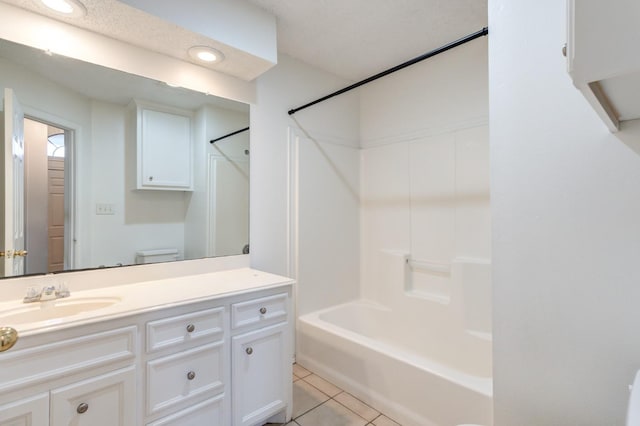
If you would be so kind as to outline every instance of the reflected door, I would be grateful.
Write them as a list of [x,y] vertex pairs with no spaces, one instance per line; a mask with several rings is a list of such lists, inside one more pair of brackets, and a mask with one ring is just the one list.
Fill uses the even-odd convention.
[[64,270],[64,228],[65,224],[64,185],[64,158],[49,157],[48,160],[48,272],[55,272]]
[[24,275],[25,238],[24,231],[24,118],[23,111],[13,91],[5,87],[4,94],[4,104],[2,122],[3,145],[1,167],[0,173],[3,177],[4,185],[0,185],[0,198],[3,204],[0,210],[2,215],[2,236],[1,240],[3,256],[0,262],[0,276]]

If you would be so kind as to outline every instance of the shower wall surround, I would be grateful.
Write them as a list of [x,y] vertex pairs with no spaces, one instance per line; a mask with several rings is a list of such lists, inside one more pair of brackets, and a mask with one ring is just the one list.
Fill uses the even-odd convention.
[[[473,299],[485,305],[482,309],[489,318],[490,282],[490,229],[487,58],[487,42],[479,40],[368,86],[361,94],[362,173],[362,268],[361,291],[364,298],[387,303],[398,293],[445,304],[450,303],[453,290],[452,282],[467,286],[470,274],[474,276],[473,291],[487,296]],[[385,257],[400,256],[406,258],[404,277],[392,285],[385,277]]]
[[[491,334],[491,290],[487,54],[487,40],[483,38],[359,88],[360,144],[354,147],[322,135],[322,131],[292,131],[293,182],[297,214],[293,234],[298,236],[298,317],[296,359],[369,404],[376,406],[404,425],[443,425],[469,423],[488,425],[492,423]],[[359,272],[352,271],[352,264],[359,264]]]

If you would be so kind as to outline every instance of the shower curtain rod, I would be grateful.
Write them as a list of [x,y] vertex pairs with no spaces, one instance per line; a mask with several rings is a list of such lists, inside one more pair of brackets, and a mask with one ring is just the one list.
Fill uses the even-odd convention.
[[241,133],[250,129],[250,127],[246,127],[246,128],[241,129],[230,133],[223,136],[219,137],[215,139],[210,140],[211,145],[212,144],[216,142],[234,135]]
[[437,55],[451,49],[466,43],[480,37],[488,35],[488,27],[485,27],[480,30],[457,40],[435,49],[422,55],[417,57],[358,82],[313,101],[299,107],[289,110],[287,114],[292,115],[299,111],[349,91],[385,76],[414,64]]

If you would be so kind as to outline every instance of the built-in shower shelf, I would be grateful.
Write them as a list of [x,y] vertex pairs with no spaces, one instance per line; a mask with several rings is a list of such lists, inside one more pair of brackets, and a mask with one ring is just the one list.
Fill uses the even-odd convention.
[[433,302],[444,305],[450,304],[451,300],[450,296],[424,290],[416,289],[408,289],[405,293],[406,296],[421,299],[428,301]]

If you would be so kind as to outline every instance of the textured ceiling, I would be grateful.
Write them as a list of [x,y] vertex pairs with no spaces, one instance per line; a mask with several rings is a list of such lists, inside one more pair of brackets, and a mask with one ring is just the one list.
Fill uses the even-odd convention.
[[256,70],[264,70],[264,62],[249,54],[216,41],[197,33],[188,30],[115,0],[80,0],[87,10],[86,16],[79,18],[67,18],[49,10],[38,1],[32,0],[0,0],[1,1],[75,26],[93,31],[127,43],[182,60],[193,62],[188,54],[188,49],[193,46],[204,45],[213,47],[223,52],[226,58],[224,62],[208,65],[196,64],[247,80],[251,80],[256,77]]
[[24,79],[30,78],[30,72],[67,88],[71,91],[92,99],[96,99],[122,105],[126,105],[133,99],[139,98],[147,101],[170,105],[180,108],[195,110],[201,106],[207,104],[238,111],[248,112],[248,105],[182,88],[171,87],[161,82],[141,77],[58,55],[48,55],[39,49],[32,48],[0,39],[0,61],[5,61],[2,66],[18,66],[26,70],[23,74]]
[[[478,30],[487,25],[487,0],[233,0],[248,2],[264,9],[277,17],[279,51],[302,61],[351,80],[359,80],[413,58],[444,44]],[[131,7],[117,0],[81,0],[89,13],[81,19],[62,18],[50,12],[35,0],[0,0],[11,4],[157,52],[188,61],[187,49],[194,45],[212,45],[225,53],[227,60],[208,67],[248,80],[255,78],[250,55],[224,45]]]
[[244,0],[267,10],[277,16],[278,38],[278,50],[309,64],[352,80],[359,80],[413,58],[442,45],[476,31],[487,25],[487,0]]

